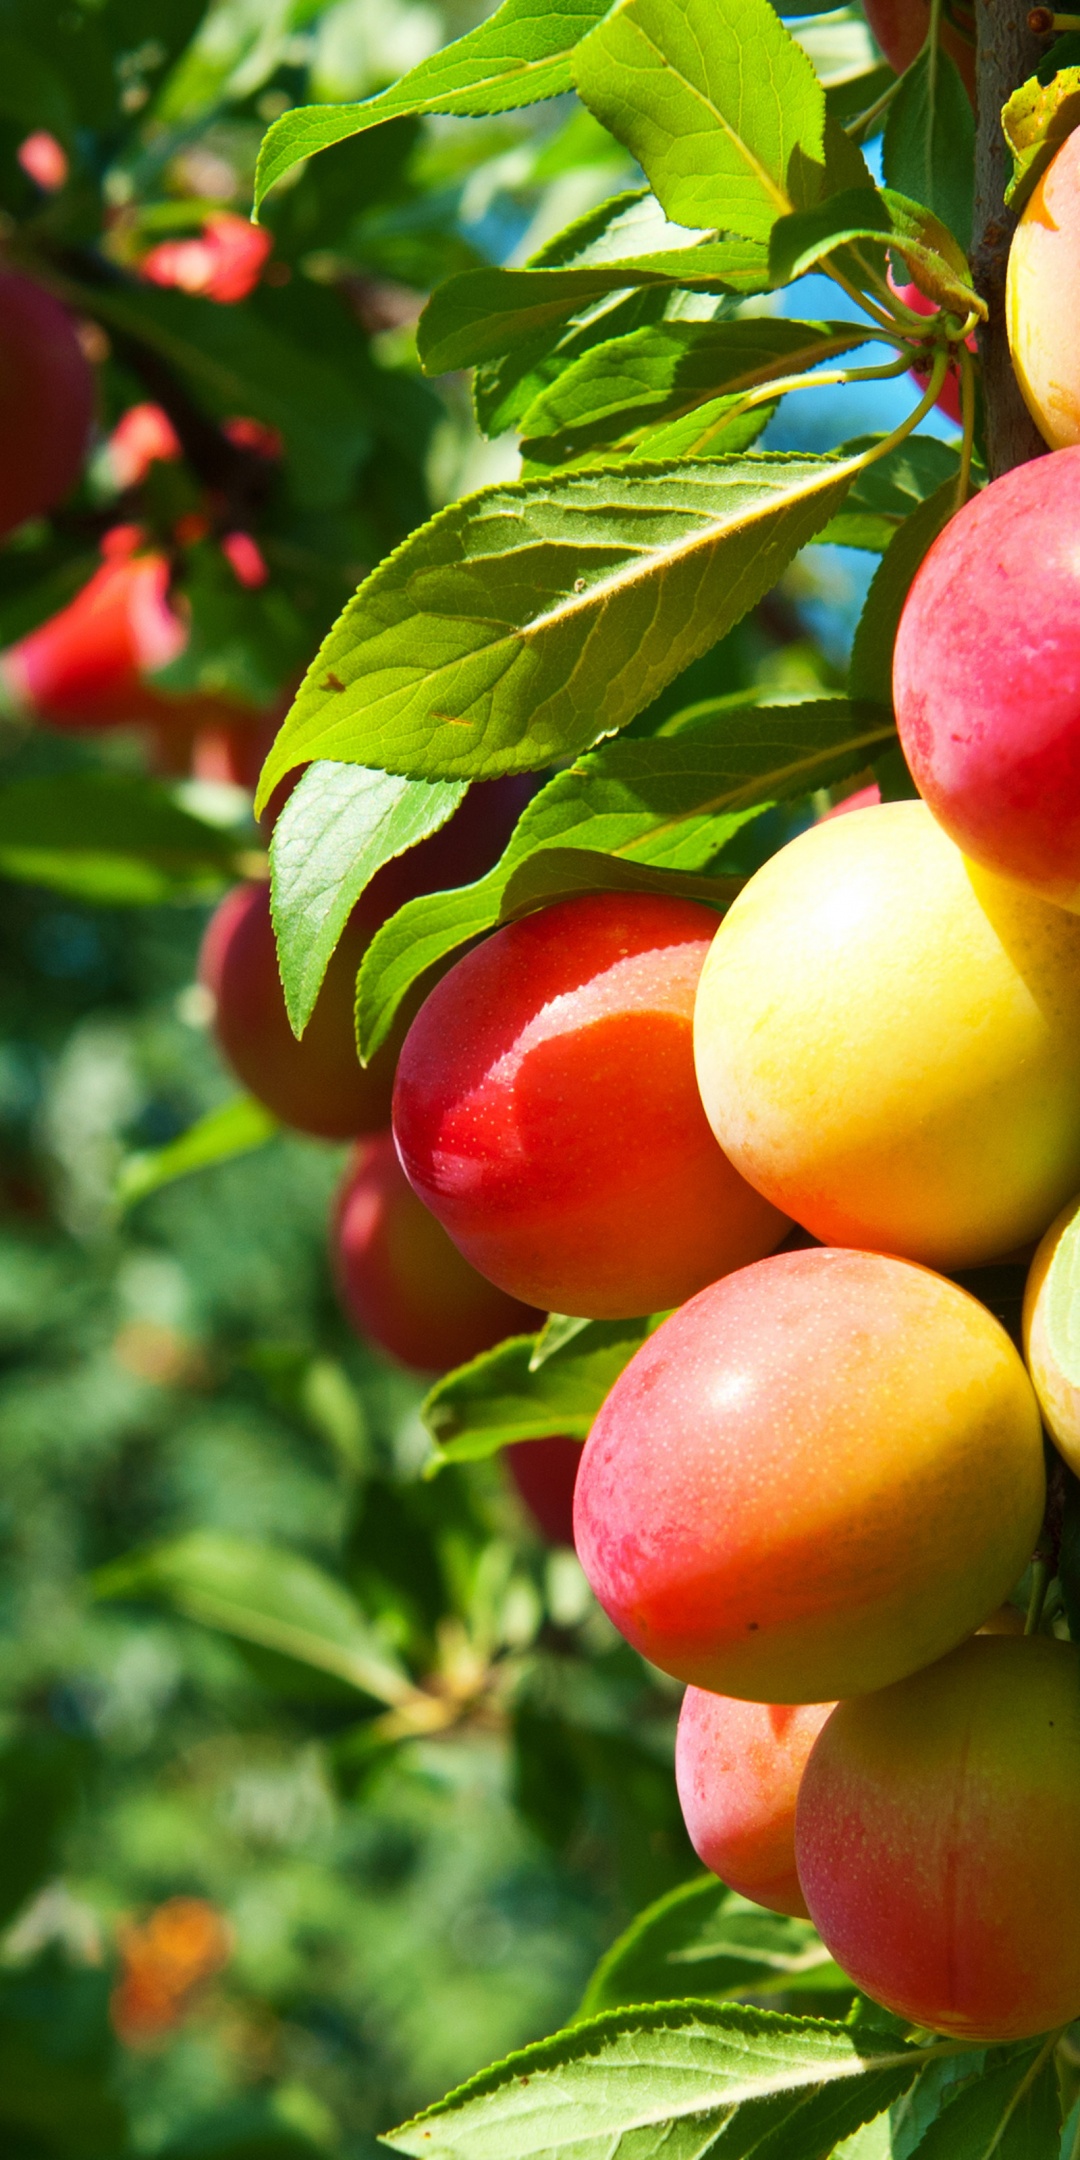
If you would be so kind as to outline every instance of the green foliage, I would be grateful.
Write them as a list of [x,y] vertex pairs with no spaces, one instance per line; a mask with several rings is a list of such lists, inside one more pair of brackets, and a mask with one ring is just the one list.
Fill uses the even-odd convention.
[[422,1415],[443,1462],[476,1460],[509,1444],[559,1433],[584,1440],[596,1414],[614,1382],[655,1322],[635,1321],[592,1321],[571,1327],[548,1349],[543,1335],[511,1338],[440,1380],[425,1399]]
[[412,70],[391,89],[358,106],[300,108],[285,115],[269,130],[261,149],[256,178],[255,204],[258,209],[268,190],[298,162],[356,132],[410,113],[490,114],[557,95],[571,87],[570,54],[604,9],[604,0],[558,0],[538,8],[533,0],[505,0],[490,19]]
[[[958,474],[959,461],[956,449],[932,436],[911,436],[893,450],[863,468],[856,477],[840,512],[821,533],[820,539],[882,553],[920,505]],[[850,456],[876,446],[873,438],[861,438],[842,446]]]
[[[746,446],[722,422],[742,394],[773,378],[799,373],[853,349],[863,336],[857,326],[810,324],[767,318],[747,321],[661,322],[597,344],[569,366],[522,413],[523,457],[533,465],[595,462],[637,446],[639,454],[652,455],[655,428],[695,413],[709,400],[723,396],[722,409],[714,405],[707,450],[738,450]],[[768,405],[744,416],[755,431],[768,416]]]
[[973,207],[974,121],[970,100],[955,64],[945,51],[925,49],[906,73],[890,105],[884,139],[884,168],[889,187],[934,211],[965,251],[970,249]]
[[665,2122],[668,2151],[699,2153],[721,2133],[734,2159],[812,2160],[911,2083],[918,2062],[915,2050],[871,2033],[734,2006],[689,2003],[607,2015],[524,2051],[463,2087],[384,2141],[395,2151],[435,2156],[468,2155],[470,2160],[539,2160],[566,2152],[565,2124],[572,2123],[573,2148],[586,2160],[597,2160],[647,2125]]
[[378,1700],[394,1705],[410,1693],[407,1676],[383,1647],[344,1588],[300,1556],[204,1531],[108,1567],[95,1580],[99,1597],[163,1597],[195,1620],[333,1674]]
[[1004,200],[1019,214],[1058,149],[1080,120],[1080,67],[1071,65],[1056,69],[1047,82],[1042,68],[1015,91],[1002,111],[1002,123],[1013,162],[1013,172]]
[[127,1208],[176,1179],[233,1159],[263,1145],[280,1130],[277,1119],[251,1095],[240,1095],[205,1113],[181,1135],[158,1149],[135,1151],[122,1164],[117,1181],[116,1196],[119,1206]]
[[[746,612],[839,505],[852,473],[821,458],[767,455],[662,468],[640,467],[626,480],[615,471],[492,488],[442,512],[373,573],[322,647],[263,771],[260,796],[303,759],[330,757],[431,779],[475,778],[542,767],[623,726]],[[425,667],[418,657],[417,616],[428,648],[438,659]],[[603,662],[595,633],[603,622]]]
[[329,959],[356,902],[377,869],[443,825],[464,798],[466,783],[406,780],[372,770],[318,761],[306,769],[277,819],[271,847],[273,914],[287,1008],[296,1034],[301,1035],[312,1013]]
[[719,1999],[738,1992],[850,1992],[850,1984],[830,1958],[810,1922],[772,1913],[744,1899],[709,1875],[688,1881],[641,1913],[604,1955],[590,1981],[579,2011],[583,2018],[632,2004],[672,1998],[682,1987],[697,1999]]
[[1051,2042],[989,2053],[983,2076],[969,2083],[961,2082],[947,2090],[941,2110],[917,2144],[909,2149],[916,2160],[991,2160],[1058,2160],[1061,2113]]
[[872,583],[855,636],[852,651],[850,678],[853,695],[884,705],[891,704],[892,651],[902,609],[915,574],[929,548],[956,509],[956,488],[954,480],[946,480],[929,495],[902,525],[889,546]]
[[938,216],[897,191],[856,188],[834,195],[817,207],[781,218],[772,229],[770,245],[770,272],[775,283],[789,283],[838,251],[862,290],[884,293],[884,255],[867,262],[863,252],[867,243],[875,250],[891,249],[906,263],[913,279],[930,299],[962,316],[986,314],[985,304],[976,293],[965,253]]
[[584,102],[634,154],[667,215],[692,228],[718,228],[764,242],[779,214],[812,206],[824,190],[824,95],[811,63],[765,0],[742,0],[730,10],[711,7],[706,0],[685,0],[677,9],[661,0],[623,0],[583,42],[574,56],[574,81]]
[[214,893],[236,870],[244,835],[209,823],[178,803],[166,788],[137,776],[116,772],[86,771],[20,779],[0,789],[0,874],[93,902],[141,906]]
[[768,257],[761,243],[736,237],[653,251],[554,268],[542,266],[521,270],[491,269],[463,272],[437,291],[423,313],[418,340],[421,357],[429,375],[479,363],[531,345],[540,333],[558,326],[602,297],[634,287],[671,287],[702,292],[756,294],[769,287]]

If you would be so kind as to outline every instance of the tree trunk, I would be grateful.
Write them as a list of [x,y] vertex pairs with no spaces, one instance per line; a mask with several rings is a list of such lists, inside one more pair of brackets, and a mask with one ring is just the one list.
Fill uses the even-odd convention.
[[983,371],[987,447],[991,478],[1046,452],[1046,447],[1024,405],[1011,366],[1005,323],[1005,283],[1009,247],[1016,220],[1002,199],[1012,166],[1000,122],[1001,109],[1015,88],[1034,71],[1045,49],[1027,28],[1027,0],[976,0],[977,56],[977,121],[973,266],[976,286],[989,307],[989,320],[978,332]]

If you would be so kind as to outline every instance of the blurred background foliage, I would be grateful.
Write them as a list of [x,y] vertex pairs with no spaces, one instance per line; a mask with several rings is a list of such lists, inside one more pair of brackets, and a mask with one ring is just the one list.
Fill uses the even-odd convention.
[[[426,1478],[420,1386],[350,1334],[336,1307],[326,1261],[326,1215],[345,1150],[283,1134],[155,1190],[145,1162],[236,1093],[213,1048],[194,964],[208,906],[259,842],[248,790],[290,686],[363,572],[435,505],[515,468],[515,442],[480,439],[464,379],[423,381],[412,332],[425,292],[453,269],[523,257],[635,174],[573,100],[492,121],[396,121],[299,167],[273,197],[238,294],[214,288],[209,257],[160,253],[220,233],[242,254],[256,152],[267,122],[295,102],[365,97],[480,17],[459,0],[0,0],[0,240],[77,309],[98,380],[97,445],[76,495],[0,547],[0,646],[22,638],[86,585],[104,537],[132,518],[165,555],[190,634],[160,683],[165,719],[92,732],[0,722],[0,1199],[0,2149],[12,2160],[375,2155],[375,2134],[494,2057],[571,2016],[595,1960],[635,1909],[693,1872],[670,1770],[678,1690],[642,1665],[593,1605],[572,1552],[543,1544],[495,1460]],[[836,683],[867,572],[846,550],[807,551],[782,588],[666,697],[663,708],[760,683],[797,697]],[[86,784],[140,784],[149,773],[200,822],[201,855],[100,854],[26,827],[29,782],[77,805]],[[146,399],[164,402],[181,440],[133,476],[114,452],[116,423]],[[290,1614],[333,1611],[323,1668],[288,1654]],[[829,17],[839,77],[873,61],[859,18]],[[44,130],[63,154],[47,185],[27,167],[26,139]],[[255,571],[241,578],[220,543],[238,530],[257,544]],[[236,415],[261,426],[255,450],[221,431]],[[154,1555],[185,1553],[187,1595]],[[363,1658],[398,1679],[365,1691]]]

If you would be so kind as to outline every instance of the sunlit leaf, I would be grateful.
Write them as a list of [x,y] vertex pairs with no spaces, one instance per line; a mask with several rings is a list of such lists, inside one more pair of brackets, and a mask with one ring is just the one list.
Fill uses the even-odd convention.
[[767,250],[763,242],[737,238],[726,238],[617,259],[552,268],[469,270],[447,280],[430,299],[418,326],[418,347],[426,372],[433,375],[499,358],[521,347],[530,347],[538,335],[562,324],[606,296],[635,288],[664,287],[715,293],[753,294],[768,290],[770,278]]
[[586,1989],[579,2015],[585,2017],[628,2004],[673,1998],[681,1992],[698,1999],[719,1998],[741,1990],[799,1989],[849,1990],[851,1985],[832,1960],[809,1922],[772,1913],[741,1898],[710,1874],[680,1885],[637,1916],[602,1958]]
[[325,640],[264,767],[259,799],[294,765],[315,758],[340,759],[427,779],[475,778],[539,768],[621,728],[692,660],[709,649],[774,582],[798,550],[838,509],[856,468],[825,458],[761,455],[659,468],[650,465],[491,488],[441,512],[376,569]]
[[354,905],[378,868],[445,824],[463,798],[468,783],[415,781],[360,767],[319,761],[307,768],[278,816],[271,845],[273,919],[286,1004],[293,1030],[300,1035],[312,1015],[327,966]]
[[664,321],[599,344],[565,369],[520,416],[520,432],[526,440],[523,454],[535,456],[540,443],[558,457],[571,457],[592,446],[614,444],[624,451],[649,426],[690,413],[720,393],[732,398],[773,378],[803,372],[856,347],[863,339],[858,325],[795,322],[784,318],[759,318],[742,321]]
[[835,2143],[873,2115],[910,2082],[918,2065],[915,2051],[878,2035],[733,2005],[690,2003],[611,2013],[522,2051],[472,2080],[384,2140],[393,2150],[433,2160],[611,2160],[616,2153],[664,2155],[664,2160],[703,2160],[707,2152],[724,2149],[726,2160],[820,2160]]
[[737,0],[719,7],[711,0],[621,0],[578,48],[573,61],[574,81],[584,102],[637,159],[667,214],[685,224],[765,239],[777,217],[814,203],[823,191],[825,98],[811,62],[765,0]]
[[1058,149],[1080,122],[1080,66],[1056,68],[1049,81],[1040,80],[1042,69],[1015,90],[1002,111],[1002,124],[1013,159],[1013,174],[1005,193],[1006,204],[1019,214]]
[[560,1434],[584,1440],[607,1393],[651,1328],[650,1320],[588,1321],[536,1363],[537,1336],[513,1337],[439,1380],[423,1404],[423,1419],[445,1462],[480,1459],[518,1441]]
[[814,207],[782,219],[773,227],[770,243],[770,267],[774,283],[785,284],[809,272],[828,257],[840,253],[845,268],[852,267],[864,288],[884,287],[884,250],[890,249],[903,258],[920,289],[941,307],[966,317],[970,312],[985,317],[986,304],[974,290],[970,268],[961,247],[947,227],[927,209],[891,189],[869,190],[856,188],[834,196]]
[[904,76],[889,108],[884,138],[884,173],[890,188],[934,211],[965,250],[970,247],[972,226],[975,125],[971,102],[956,65],[943,47],[925,47]]
[[450,113],[473,115],[497,113],[551,97],[571,89],[570,56],[575,46],[605,11],[607,0],[508,0],[486,21],[418,65],[391,87],[358,104],[305,106],[288,111],[270,127],[261,147],[256,177],[255,201],[257,210],[270,187],[301,160],[364,129],[405,114]]

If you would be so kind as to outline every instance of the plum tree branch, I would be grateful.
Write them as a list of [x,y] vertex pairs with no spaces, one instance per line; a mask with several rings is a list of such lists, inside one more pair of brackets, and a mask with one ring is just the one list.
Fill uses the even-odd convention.
[[1000,122],[1001,109],[1014,89],[1036,69],[1043,48],[1029,30],[1024,0],[976,0],[977,66],[977,115],[973,268],[976,286],[988,306],[988,319],[978,332],[982,363],[988,460],[992,477],[1044,453],[1046,447],[1023,403],[1011,365],[1005,325],[1005,283],[1009,247],[1016,220],[1003,201],[1009,174],[1008,152]]

